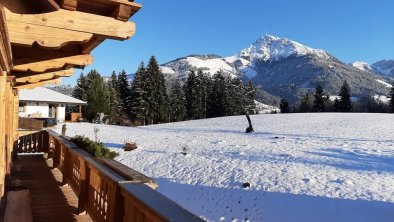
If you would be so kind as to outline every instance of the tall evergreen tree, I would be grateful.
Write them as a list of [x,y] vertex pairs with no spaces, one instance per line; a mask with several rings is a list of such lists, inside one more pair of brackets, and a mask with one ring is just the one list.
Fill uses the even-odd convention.
[[226,114],[227,109],[226,104],[227,106],[226,89],[226,82],[225,78],[222,73],[219,72],[213,76],[213,85],[211,93],[209,97],[208,112],[208,117],[218,117],[225,116]]
[[117,82],[116,86],[117,86],[118,93],[121,104],[125,113],[130,114],[130,102],[131,104],[130,97],[130,85],[127,74],[123,69],[118,75]]
[[181,121],[185,119],[187,114],[186,105],[186,99],[180,82],[177,78],[173,83],[170,92],[169,96],[170,104],[170,121],[174,122]]
[[111,74],[110,83],[112,88],[113,87],[117,92],[117,94],[119,94],[118,83],[118,77],[115,71],[114,70]]
[[196,112],[195,119],[206,118],[207,114],[207,108],[209,93],[210,92],[211,78],[204,74],[202,70],[199,70],[196,77],[195,86],[195,101],[194,101],[196,109],[195,112]]
[[324,101],[325,97],[324,95],[322,86],[319,83],[316,87],[315,92],[314,98],[315,97],[313,108],[313,111],[316,112],[324,112],[325,110]]
[[281,113],[290,113],[290,107],[288,101],[284,99],[281,99],[280,105],[280,109]]
[[188,75],[188,77],[184,86],[184,92],[186,100],[187,116],[190,119],[198,119],[199,116],[198,111],[199,103],[198,90],[197,77],[194,71],[191,71]]
[[334,102],[335,110],[342,112],[350,112],[353,110],[350,95],[350,88],[346,80],[345,80],[341,88],[338,96],[339,98],[337,102],[335,104]]
[[147,82],[146,80],[147,76],[146,70],[143,62],[142,62],[139,67],[135,75],[131,88],[131,95],[130,95],[133,99],[131,103],[130,109],[131,117],[135,124],[140,125],[145,125],[149,123],[148,116],[149,106],[147,99],[147,92],[145,91]]
[[308,112],[312,112],[313,110],[314,97],[311,94],[307,93],[302,97],[298,111],[303,113]]
[[115,72],[113,72],[109,81],[108,82],[108,87],[110,94],[110,115],[109,122],[110,124],[119,125],[130,125],[129,119],[124,110],[121,104],[117,88],[117,76]]
[[72,96],[83,101],[86,101],[86,92],[88,89],[87,79],[86,78],[82,72],[77,80],[77,84],[74,89],[73,92]]
[[232,87],[230,88],[230,92],[231,104],[233,113],[230,115],[240,115],[244,114],[245,110],[247,107],[249,102],[246,95],[246,91],[245,86],[241,81],[239,78],[232,78],[231,81]]
[[390,92],[390,99],[391,97],[390,101],[389,106],[389,111],[390,113],[394,113],[394,83],[393,85]]
[[153,123],[157,123],[168,122],[168,99],[164,76],[161,71],[156,59],[153,55],[150,59],[146,69],[147,74],[151,80],[151,85],[149,88],[153,91],[148,94],[151,96],[152,100],[148,100],[150,104],[151,114],[153,118]]
[[86,102],[87,100],[86,115],[87,119],[91,121],[95,118],[96,114],[99,113],[110,114],[110,109],[111,97],[109,88],[100,75],[97,71],[93,70],[87,74],[89,81],[89,88],[86,93]]

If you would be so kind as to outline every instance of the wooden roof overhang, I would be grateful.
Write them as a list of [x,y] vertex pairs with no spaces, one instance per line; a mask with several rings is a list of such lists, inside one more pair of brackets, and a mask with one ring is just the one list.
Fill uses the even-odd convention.
[[0,0],[0,29],[0,52],[3,56],[0,61],[1,71],[6,71],[11,77],[16,89],[39,87],[46,84],[55,84],[60,83],[60,78],[71,76],[74,72],[73,68],[82,68],[92,63],[94,58],[89,53],[106,39],[123,40],[129,39],[135,32],[135,23],[127,21],[141,8],[140,4],[123,0],[4,0]]

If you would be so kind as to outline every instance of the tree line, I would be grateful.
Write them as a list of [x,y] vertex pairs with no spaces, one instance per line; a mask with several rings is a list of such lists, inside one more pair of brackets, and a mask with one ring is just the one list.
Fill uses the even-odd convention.
[[[322,86],[318,84],[315,89],[314,93],[308,93],[304,94],[298,104],[292,107],[289,104],[285,99],[281,99],[280,106],[281,113],[299,112],[303,113],[308,112],[364,112],[379,113],[377,112],[385,113],[389,112],[394,114],[394,99],[390,99],[390,102],[388,103],[383,102],[371,96],[360,96],[357,100],[353,101],[351,99],[351,90],[349,85],[345,80],[342,85],[339,93],[334,100],[330,99],[330,96],[325,94]],[[394,85],[390,92],[389,98],[394,98]]]
[[220,72],[212,76],[206,74],[201,71],[191,71],[184,84],[179,78],[167,84],[165,78],[155,57],[152,56],[147,65],[142,62],[134,76],[133,80],[129,81],[127,73],[123,70],[117,74],[113,72],[110,78],[104,78],[95,70],[91,70],[86,76],[82,74],[77,80],[77,84],[73,92],[74,97],[87,102],[87,106],[84,108],[85,118],[92,122],[96,117],[97,113],[103,113],[107,115],[109,124],[126,125],[146,125],[169,122],[235,115],[240,115],[255,109],[255,104],[256,90],[252,83],[243,84],[240,79],[229,77]]

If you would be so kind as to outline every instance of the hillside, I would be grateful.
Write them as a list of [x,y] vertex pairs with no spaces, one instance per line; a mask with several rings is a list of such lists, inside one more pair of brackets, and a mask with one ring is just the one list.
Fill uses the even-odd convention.
[[[158,191],[169,197],[196,214],[210,221],[255,221],[278,222],[286,221],[321,222],[347,222],[351,221],[364,222],[368,221],[391,222],[394,217],[394,141],[392,140],[394,132],[394,118],[389,114],[354,114],[326,113],[322,114],[285,114],[251,116],[256,133],[244,134],[247,123],[244,116],[200,120],[133,128],[82,123],[67,124],[67,135],[82,134],[94,139],[94,128],[99,127],[98,137],[100,141],[120,154],[117,160],[155,179],[159,185]],[[134,152],[125,152],[120,149],[125,140],[136,141],[139,146]],[[242,183],[249,182],[251,187],[243,190]],[[187,148],[188,152],[186,156],[182,155],[183,147]],[[61,131],[60,124],[55,130]]]

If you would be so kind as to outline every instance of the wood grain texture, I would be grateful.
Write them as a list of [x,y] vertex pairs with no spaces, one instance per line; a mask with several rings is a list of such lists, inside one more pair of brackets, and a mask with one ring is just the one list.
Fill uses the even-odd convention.
[[5,18],[6,18],[4,10],[5,10],[3,6],[1,4],[0,7],[0,75],[3,75],[3,71],[8,72],[9,72],[12,66],[12,56],[11,47],[9,39],[7,24]]
[[[135,32],[135,24],[131,22],[123,22],[109,17],[99,16],[92,14],[76,11],[70,11],[61,9],[53,12],[38,14],[17,14],[10,11],[6,10],[7,21],[15,21],[27,24],[49,27],[53,28],[52,32],[56,32],[64,30],[67,30],[92,34],[102,36],[107,38],[123,40],[131,37]],[[121,16],[124,16],[125,11],[121,9]],[[47,37],[53,37],[51,33],[47,33],[51,35]],[[119,7],[123,9],[125,7]]]
[[31,205],[30,192],[27,190],[22,190],[18,191],[12,191],[8,192],[7,197],[7,204],[5,212],[4,222],[32,222],[32,212]]
[[31,83],[18,85],[13,88],[20,89],[31,89],[39,87],[44,86],[47,84],[59,84],[61,83],[61,79],[59,78],[54,78],[56,79],[42,81],[35,83]]
[[83,55],[78,55],[60,58],[51,59],[47,60],[40,61],[28,63],[23,64],[14,66],[13,70],[16,71],[20,71],[24,72],[30,70],[30,71],[43,73],[49,70],[54,69],[61,69],[67,65],[78,66],[84,67],[92,63],[93,62],[93,58],[91,55],[87,54],[81,54]]
[[25,156],[20,156],[13,167],[13,178],[11,182],[12,186],[22,186],[27,188],[30,190],[32,209],[33,221],[38,222],[54,222],[87,221],[92,221],[88,215],[77,215],[77,210],[78,198],[69,186],[60,186],[63,176],[58,169],[51,169],[52,165],[52,159],[46,160],[43,155],[30,155]]
[[57,49],[67,44],[74,43],[82,43],[92,38],[93,34],[84,32],[81,32],[63,29],[58,29],[46,26],[31,24],[10,20],[7,21],[7,22],[10,39],[11,44],[26,46],[36,46],[40,47]]
[[74,73],[74,69],[68,69],[64,70],[58,71],[53,72],[37,74],[27,74],[23,76],[17,76],[16,79],[16,83],[36,83],[45,80],[49,80],[54,78],[63,77],[69,77],[73,75]]

